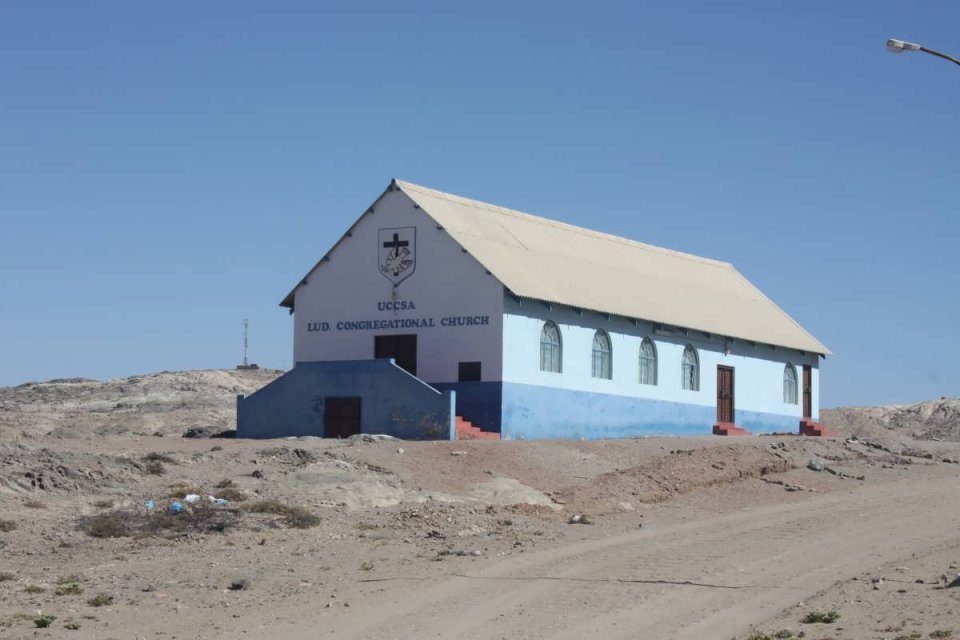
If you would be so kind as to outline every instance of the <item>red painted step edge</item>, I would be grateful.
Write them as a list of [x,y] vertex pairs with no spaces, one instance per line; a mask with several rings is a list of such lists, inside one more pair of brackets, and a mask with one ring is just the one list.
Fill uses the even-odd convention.
[[753,435],[749,431],[743,428],[739,427],[732,423],[718,423],[713,426],[713,434],[716,435],[728,436],[739,435]]

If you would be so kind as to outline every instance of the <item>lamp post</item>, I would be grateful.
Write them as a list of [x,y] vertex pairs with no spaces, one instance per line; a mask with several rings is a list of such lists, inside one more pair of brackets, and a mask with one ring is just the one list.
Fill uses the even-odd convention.
[[939,52],[925,47],[921,45],[890,38],[887,42],[887,49],[892,52],[900,54],[906,51],[920,51],[945,59],[960,66],[960,59]]

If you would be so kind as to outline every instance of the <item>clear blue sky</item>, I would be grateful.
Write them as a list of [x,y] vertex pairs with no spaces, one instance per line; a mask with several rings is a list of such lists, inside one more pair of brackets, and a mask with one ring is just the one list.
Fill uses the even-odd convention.
[[0,386],[67,375],[105,378],[161,370],[233,366],[241,360],[242,320],[251,319],[251,359],[265,366],[291,366],[292,323],[278,302],[394,177],[672,248],[730,261],[835,353],[823,363],[823,406],[914,401],[959,393],[960,349],[957,338],[960,214],[960,67],[921,53],[893,55],[883,45],[891,35],[960,55],[960,2],[810,2],[356,2],[56,3],[6,0],[0,8]]

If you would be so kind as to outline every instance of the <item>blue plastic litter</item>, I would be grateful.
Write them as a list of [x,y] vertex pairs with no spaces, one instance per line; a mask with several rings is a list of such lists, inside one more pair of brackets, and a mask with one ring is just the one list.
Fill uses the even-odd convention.
[[215,500],[215,504],[220,505],[224,505],[229,504],[227,500],[222,498],[218,498]]
[[146,502],[145,505],[148,510],[152,510],[155,509],[155,502],[151,499]]
[[173,514],[177,514],[181,513],[184,509],[184,505],[178,501],[174,501],[176,502],[171,503],[168,508],[169,512]]

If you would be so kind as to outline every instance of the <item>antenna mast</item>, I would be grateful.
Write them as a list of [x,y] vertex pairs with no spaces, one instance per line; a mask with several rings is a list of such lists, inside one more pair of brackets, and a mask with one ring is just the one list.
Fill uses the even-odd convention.
[[246,368],[249,366],[248,359],[248,329],[249,323],[248,319],[244,319],[244,328],[243,351],[243,367]]

